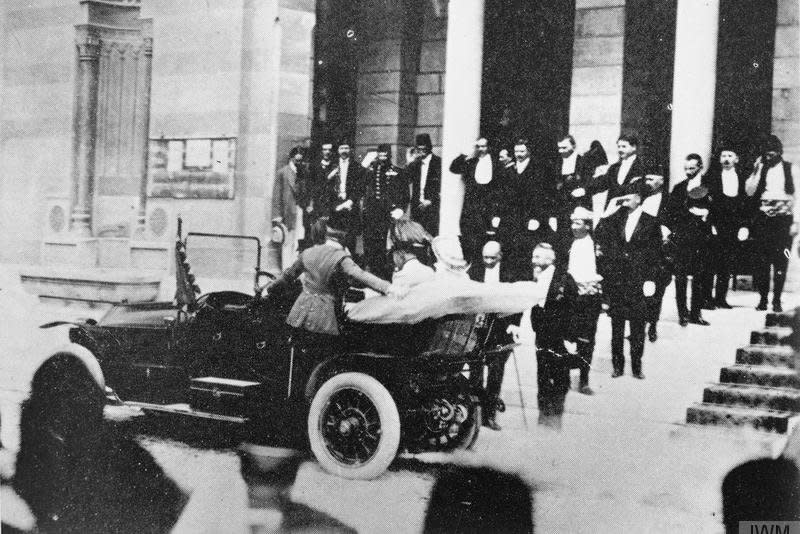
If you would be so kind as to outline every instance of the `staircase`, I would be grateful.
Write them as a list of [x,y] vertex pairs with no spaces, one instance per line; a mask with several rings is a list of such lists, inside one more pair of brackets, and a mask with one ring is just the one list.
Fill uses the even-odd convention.
[[767,313],[766,327],[751,333],[750,345],[737,349],[736,364],[722,368],[720,374],[720,383],[711,385],[704,390],[703,401],[688,408],[686,417],[687,423],[710,425],[749,426],[759,430],[786,433],[790,428],[792,419],[800,415],[800,359],[792,348],[793,327],[796,312]]

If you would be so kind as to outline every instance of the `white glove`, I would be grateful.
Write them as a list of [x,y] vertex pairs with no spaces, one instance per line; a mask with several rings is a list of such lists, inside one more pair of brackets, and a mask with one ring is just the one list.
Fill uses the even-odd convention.
[[494,228],[498,228],[501,220],[500,217],[493,217],[491,221],[491,226]]
[[534,219],[530,219],[528,223],[527,229],[530,231],[536,231],[540,226],[540,224],[538,220]]
[[656,290],[656,287],[654,282],[649,280],[644,282],[643,287],[643,293],[645,297],[650,297],[654,295]]
[[548,222],[551,229],[555,232],[557,232],[557,219],[554,217],[550,217]]
[[361,163],[364,168],[368,168],[377,157],[377,152],[373,151],[369,151],[364,157]]
[[740,241],[744,241],[748,239],[749,237],[749,229],[745,227],[741,227],[738,231],[737,235],[737,239]]
[[338,205],[335,209],[335,211],[348,210],[352,209],[353,203],[352,199],[348,199],[348,200]]
[[719,235],[718,234],[717,230],[715,226],[712,226],[711,231],[712,231],[712,235],[717,236],[715,235]]
[[390,213],[391,217],[396,220],[398,220],[403,216],[404,212],[401,208],[394,208]]
[[570,355],[574,355],[577,354],[577,343],[566,340],[564,340],[563,344],[565,348]]
[[576,198],[580,198],[585,196],[586,195],[586,191],[584,188],[580,187],[575,189],[571,192],[571,195]]
[[608,171],[610,165],[606,164],[607,165],[601,165],[597,167],[595,169],[593,177],[597,177],[605,175]]
[[672,232],[665,225],[661,225],[660,229],[661,229],[662,236],[662,240],[666,241],[668,239]]

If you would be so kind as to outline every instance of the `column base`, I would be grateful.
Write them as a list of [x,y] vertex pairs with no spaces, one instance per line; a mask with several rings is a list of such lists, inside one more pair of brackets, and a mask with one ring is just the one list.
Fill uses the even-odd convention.
[[42,244],[42,260],[44,265],[65,265],[77,267],[96,267],[98,263],[98,239],[90,237],[70,236],[65,237],[53,238],[46,239]]

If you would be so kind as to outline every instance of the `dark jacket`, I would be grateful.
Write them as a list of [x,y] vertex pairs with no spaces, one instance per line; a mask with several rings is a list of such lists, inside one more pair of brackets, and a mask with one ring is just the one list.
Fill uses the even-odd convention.
[[579,335],[575,318],[575,307],[577,296],[577,286],[571,275],[559,269],[555,270],[543,308],[538,305],[531,310],[531,326],[536,335],[536,345],[538,349],[549,349],[558,354],[566,355],[566,350],[563,343],[565,341],[576,342]]
[[325,205],[324,192],[326,183],[329,177],[337,167],[334,158],[325,166],[323,160],[319,159],[310,164],[306,176],[306,189],[309,199],[314,201],[314,217],[322,216]]
[[690,197],[687,190],[689,180],[685,180],[675,186],[669,196],[661,221],[672,232],[668,238],[681,249],[694,250],[706,247],[712,235],[710,223],[707,216],[705,221],[700,217],[693,214],[688,210],[693,208],[708,209],[710,217],[711,202],[710,197],[707,193],[703,198],[695,199]]
[[638,319],[645,320],[648,316],[650,297],[644,297],[643,286],[646,281],[655,282],[659,273],[661,236],[660,227],[656,218],[643,211],[629,242],[625,238],[625,226],[628,216],[628,211],[624,209],[620,210],[599,222],[595,235],[603,253],[598,260],[598,271],[604,277],[603,290],[609,300],[609,315],[634,320]]
[[411,219],[420,223],[430,233],[434,236],[438,234],[439,211],[441,188],[442,161],[439,156],[432,155],[428,167],[428,172],[425,185],[424,198],[432,202],[425,209],[420,206],[420,193],[422,160],[415,160],[405,168],[406,177],[409,183],[410,197],[410,213]]
[[[348,166],[345,187],[345,195],[343,199],[339,194],[339,188],[342,180],[338,159],[335,167],[328,173],[320,189],[320,213],[330,217],[332,225],[343,230],[352,230],[358,227],[358,223],[360,216],[360,203],[364,190],[363,182],[365,169],[356,161],[351,158]],[[336,211],[336,207],[349,200],[354,203],[349,210],[343,210]]]
[[588,191],[591,195],[604,191],[608,191],[605,206],[607,207],[611,199],[620,196],[622,188],[638,179],[643,179],[645,174],[645,165],[640,155],[637,155],[623,183],[619,184],[617,180],[621,165],[621,161],[618,161],[610,166],[606,174],[590,180],[588,186]]
[[527,228],[530,220],[534,219],[538,221],[540,225],[548,225],[548,218],[555,215],[554,194],[551,181],[547,177],[547,169],[536,163],[531,159],[523,172],[518,174],[515,164],[506,169],[505,181],[509,185],[504,191],[505,197],[504,201],[507,207],[505,220],[513,223],[513,230],[521,230]]
[[[523,314],[513,314],[499,317],[495,321],[490,338],[487,343],[489,346],[496,345],[505,345],[513,342],[513,337],[506,332],[509,325],[518,325]],[[499,278],[500,282],[508,283],[520,280],[517,273],[509,262],[501,260]],[[477,262],[470,267],[468,274],[473,281],[484,282],[485,265],[481,262]]]
[[745,193],[746,174],[738,169],[736,169],[738,180],[737,194],[733,197],[728,196],[723,192],[722,175],[722,169],[718,168],[706,174],[703,178],[703,185],[708,188],[710,200],[710,212],[709,221],[717,230],[719,235],[725,237],[729,234],[735,235],[739,228],[748,225],[753,216],[751,207],[752,203]]
[[552,188],[555,196],[556,210],[561,217],[568,217],[577,206],[581,206],[587,209],[592,210],[592,197],[587,188],[592,179],[593,169],[588,169],[584,156],[578,155],[576,159],[575,172],[569,175],[562,175],[562,170],[564,159],[559,157],[553,168],[553,184]]
[[406,174],[404,170],[388,162],[382,163],[376,160],[370,166],[364,176],[364,189],[363,198],[365,218],[385,218],[395,208],[405,209],[409,202],[409,188]]
[[503,188],[506,181],[506,171],[493,156],[489,156],[492,167],[492,180],[486,184],[480,184],[475,181],[475,173],[479,158],[470,158],[461,154],[452,161],[449,169],[452,173],[461,175],[464,186],[464,198],[460,221],[460,227],[463,236],[471,237],[482,236],[491,229],[491,222],[494,217],[501,217],[504,210],[503,201]]

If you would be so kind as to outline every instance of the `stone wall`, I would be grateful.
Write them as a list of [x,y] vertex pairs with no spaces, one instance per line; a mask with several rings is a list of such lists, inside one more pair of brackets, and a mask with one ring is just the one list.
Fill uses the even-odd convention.
[[622,107],[623,53],[625,25],[625,0],[577,0],[575,18],[575,38],[573,52],[573,70],[570,107],[570,129],[578,143],[578,150],[582,152],[588,149],[590,143],[594,138],[601,142],[612,160],[615,144],[620,131]]
[[417,113],[417,133],[426,133],[430,134],[436,154],[440,154],[443,116],[444,84],[446,61],[446,43],[447,21],[446,13],[435,13],[430,2],[427,2],[422,31],[422,39],[418,73],[416,77]]
[[772,120],[772,132],[783,141],[786,160],[800,162],[800,44],[798,40],[800,36],[800,7],[796,0],[778,0],[777,23],[775,39],[775,54],[773,76]]

